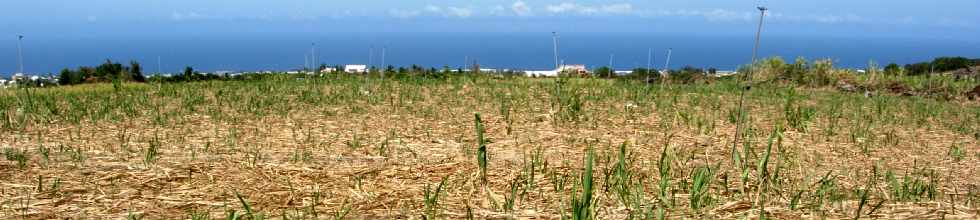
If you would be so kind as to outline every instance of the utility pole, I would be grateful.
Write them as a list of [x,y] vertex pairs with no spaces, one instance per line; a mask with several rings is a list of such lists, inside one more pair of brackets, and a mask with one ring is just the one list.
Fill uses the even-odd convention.
[[23,60],[22,53],[22,39],[25,37],[22,35],[18,35],[18,73],[24,74]]
[[556,32],[552,32],[553,36],[554,53],[555,65],[556,71],[561,71],[561,67],[559,62],[558,39],[558,35]]
[[311,44],[311,70],[315,73],[319,71],[318,68],[318,66],[316,60],[316,55],[315,51],[316,43],[314,42],[312,43]]
[[669,48],[667,54],[667,58],[666,60],[664,72],[661,74],[665,76],[669,73],[669,69],[672,53],[672,48]]
[[162,74],[162,67],[161,56],[158,56],[158,60],[157,58],[158,64],[158,68],[157,75]]
[[381,76],[384,77],[385,73],[387,70],[386,62],[385,58],[386,54],[386,47],[382,47],[381,54]]
[[651,70],[652,56],[652,48],[648,48],[648,56],[646,68],[649,72]]
[[[758,49],[760,45],[762,28],[765,15],[768,8],[760,6],[756,8],[760,11],[760,16],[755,43],[752,54],[752,62],[749,67],[747,73],[742,80],[746,83],[745,88],[741,91],[739,103],[739,109],[734,139],[731,151],[733,159],[737,159],[739,158],[737,148],[741,134],[742,125],[745,117],[745,109],[744,102],[747,91],[751,89],[751,85],[752,75],[755,68],[754,66],[757,60]],[[745,166],[744,164],[735,164],[738,166]],[[738,163],[738,159],[732,162]]]
[[610,76],[609,74],[610,78],[611,77],[615,75],[615,68],[613,66],[614,54],[610,54],[609,65]]
[[613,70],[613,64],[614,54],[610,54],[609,66],[611,70],[612,68]]

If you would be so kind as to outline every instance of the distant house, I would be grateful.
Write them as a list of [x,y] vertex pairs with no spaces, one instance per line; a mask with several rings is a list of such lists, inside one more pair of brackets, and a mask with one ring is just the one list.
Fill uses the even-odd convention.
[[345,65],[344,71],[348,73],[366,73],[367,71],[367,66],[365,65],[353,64],[355,65]]
[[562,65],[560,69],[562,73],[573,74],[585,75],[590,73],[586,66],[581,64],[573,64],[571,65]]
[[738,72],[734,71],[722,71],[720,70],[715,72],[714,76],[719,77],[734,75],[738,74]]
[[586,75],[590,73],[590,72],[585,65],[577,64],[571,65],[563,65],[559,68],[555,70],[535,71],[524,71],[525,74],[529,76],[556,76],[560,73],[575,75]]
[[320,69],[320,73],[329,73],[336,72],[337,70],[337,68],[329,67],[327,67],[325,68],[321,70]]
[[16,73],[11,77],[12,81],[21,81],[26,79],[26,76],[22,73]]
[[534,76],[538,77],[539,76],[549,77],[558,76],[558,71],[554,70],[547,70],[545,71],[524,71],[525,74],[529,76]]

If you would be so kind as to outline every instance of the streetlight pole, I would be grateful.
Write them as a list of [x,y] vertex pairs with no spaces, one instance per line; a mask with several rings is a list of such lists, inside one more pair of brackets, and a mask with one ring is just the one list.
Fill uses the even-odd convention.
[[558,35],[556,32],[552,32],[553,36],[553,40],[555,65],[556,71],[558,71],[560,72],[561,67],[559,62],[558,39]]
[[314,42],[315,43],[311,43],[311,70],[315,73],[319,72],[318,66],[316,60],[316,55],[315,51],[316,43]]
[[670,48],[668,49],[667,58],[666,60],[664,72],[661,74],[665,76],[669,73],[669,69],[672,53],[672,48]]
[[25,37],[22,35],[18,35],[18,73],[19,73],[23,74],[24,72],[23,62],[22,51],[22,39]]
[[[741,133],[742,126],[745,116],[744,112],[746,112],[744,103],[746,94],[749,89],[751,89],[751,81],[754,70],[754,66],[757,61],[757,55],[760,44],[762,27],[767,8],[761,6],[756,8],[760,11],[760,17],[754,46],[752,54],[752,61],[745,76],[740,80],[745,81],[746,85],[740,94],[738,118],[737,117],[735,135],[731,151],[733,159],[738,159],[737,147]],[[733,160],[733,162],[738,163],[737,160]],[[735,164],[741,166],[744,164]]]
[[654,71],[651,69],[652,61],[652,48],[648,48],[648,57],[647,61],[645,78],[644,82],[649,86],[650,81],[650,77],[651,71]]
[[381,54],[381,75],[383,79],[388,68],[387,67],[385,61],[386,51],[386,47],[382,47]]

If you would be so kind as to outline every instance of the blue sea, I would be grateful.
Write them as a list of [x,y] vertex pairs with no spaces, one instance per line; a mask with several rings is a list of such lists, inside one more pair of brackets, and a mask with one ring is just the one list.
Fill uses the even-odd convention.
[[[107,59],[125,63],[135,59],[143,64],[146,73],[165,72],[178,72],[188,65],[200,71],[249,71],[301,69],[306,62],[304,56],[309,55],[312,43],[316,43],[317,60],[328,65],[349,64],[369,64],[381,66],[383,49],[385,64],[399,66],[417,65],[440,68],[444,66],[455,68],[477,61],[485,68],[534,69],[544,70],[554,67],[551,33],[341,33],[335,34],[256,34],[144,36],[138,37],[82,37],[42,36],[24,40],[25,73],[57,73],[60,69],[99,65]],[[664,68],[668,48],[672,49],[671,68],[690,66],[731,70],[750,61],[754,36],[697,35],[691,34],[569,33],[560,35],[559,50],[561,60],[568,64],[585,64],[591,68],[610,64],[610,56],[615,69],[628,69],[647,66],[648,50],[652,50],[653,67]],[[797,57],[834,59],[838,67],[863,68],[872,60],[882,65],[893,62],[901,64],[926,61],[938,56],[980,57],[980,42],[955,40],[898,38],[771,36],[763,35],[760,57],[780,56],[790,61]],[[0,75],[8,75],[16,70],[16,40],[2,40],[0,50]]]

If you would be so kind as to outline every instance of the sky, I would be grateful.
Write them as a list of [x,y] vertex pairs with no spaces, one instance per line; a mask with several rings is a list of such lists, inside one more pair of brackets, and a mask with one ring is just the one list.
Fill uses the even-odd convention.
[[56,36],[61,38],[148,35],[203,35],[257,33],[280,34],[366,32],[551,32],[676,33],[705,34],[739,34],[752,31],[757,18],[756,6],[764,5],[770,8],[767,24],[771,34],[796,35],[814,35],[937,38],[971,40],[980,37],[980,0],[943,0],[935,1],[885,0],[755,1],[743,0],[618,0],[609,1],[587,0],[497,0],[469,1],[371,0],[351,1],[329,0],[31,0],[27,1],[6,1],[0,9],[0,35]]

